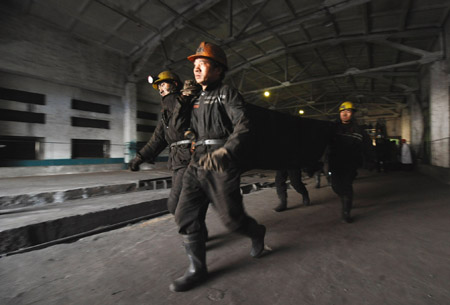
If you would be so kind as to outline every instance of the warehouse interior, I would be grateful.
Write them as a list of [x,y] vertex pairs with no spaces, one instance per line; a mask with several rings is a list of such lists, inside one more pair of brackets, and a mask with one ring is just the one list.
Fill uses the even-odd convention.
[[[0,304],[168,304],[172,305],[323,304],[447,304],[450,297],[450,233],[449,220],[450,171],[450,0],[441,0],[6,0],[0,1]],[[170,291],[168,286],[185,271],[188,262],[182,245],[183,238],[167,203],[177,183],[167,165],[168,149],[162,152],[154,164],[142,163],[140,172],[128,170],[128,163],[151,137],[161,117],[161,95],[147,81],[166,69],[176,73],[184,80],[193,79],[193,66],[186,57],[195,53],[201,41],[213,42],[225,51],[229,65],[224,82],[239,90],[246,102],[298,118],[337,121],[339,106],[345,100],[355,104],[357,121],[371,137],[375,150],[388,140],[396,149],[387,166],[372,170],[361,168],[353,182],[354,193],[351,222],[342,218],[343,205],[332,184],[326,166],[313,177],[302,174],[310,199],[308,205],[290,180],[286,180],[287,195],[286,210],[280,210],[275,170],[257,168],[239,174],[239,187],[246,213],[266,227],[262,258],[250,257],[251,241],[228,230],[212,203],[206,215],[208,280],[183,294]],[[413,152],[414,164],[400,164],[398,145],[405,138]]]
[[293,115],[323,120],[335,120],[340,102],[349,100],[356,104],[358,121],[375,137],[378,125],[391,140],[407,139],[422,169],[435,176],[447,177],[450,166],[450,77],[450,38],[449,3],[445,0],[301,0],[208,0],[204,1],[158,0],[83,0],[79,1],[37,0],[7,1],[0,3],[1,22],[0,69],[0,162],[2,177],[115,170],[122,169],[139,148],[149,139],[159,119],[160,99],[158,92],[148,84],[147,77],[168,69],[178,74],[183,80],[192,78],[192,64],[185,58],[194,53],[201,41],[213,42],[225,49],[229,66],[225,81],[239,90],[247,102]]

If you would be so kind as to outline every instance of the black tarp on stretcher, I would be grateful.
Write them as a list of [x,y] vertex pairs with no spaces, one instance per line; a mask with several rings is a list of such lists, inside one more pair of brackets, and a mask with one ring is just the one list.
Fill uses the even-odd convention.
[[322,157],[331,137],[332,129],[332,123],[328,121],[317,120],[297,117],[249,104],[248,110],[248,114],[251,124],[251,139],[249,144],[246,148],[246,161],[243,166],[247,169],[297,169],[315,167]]

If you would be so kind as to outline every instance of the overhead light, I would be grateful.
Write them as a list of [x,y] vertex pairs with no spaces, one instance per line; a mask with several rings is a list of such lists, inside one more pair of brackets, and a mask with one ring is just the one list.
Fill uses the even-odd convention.
[[304,114],[304,110],[300,109],[299,112],[300,115],[303,115]]
[[269,97],[270,96],[270,92],[269,91],[265,91],[264,94],[265,97]]

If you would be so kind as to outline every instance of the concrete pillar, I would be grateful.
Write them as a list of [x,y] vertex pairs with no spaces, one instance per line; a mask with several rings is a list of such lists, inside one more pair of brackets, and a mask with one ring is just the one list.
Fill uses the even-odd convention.
[[137,96],[137,91],[135,83],[128,82],[125,86],[125,94],[123,98],[124,110],[124,140],[125,144],[124,151],[124,158],[126,164],[135,156],[136,152],[137,133],[136,130]]
[[408,104],[410,109],[411,129],[411,142],[410,140],[411,147],[419,157],[422,157],[421,153],[423,144],[424,136],[424,121],[423,112],[417,96],[415,94],[411,94],[408,98]]
[[430,68],[430,124],[431,158],[431,164],[437,166],[448,168],[450,168],[450,105],[449,86],[450,86],[448,73],[446,67],[446,61],[437,61],[432,64]]
[[411,138],[411,122],[410,111],[408,107],[406,107],[402,109],[401,120],[401,136],[404,140],[405,138],[410,144]]

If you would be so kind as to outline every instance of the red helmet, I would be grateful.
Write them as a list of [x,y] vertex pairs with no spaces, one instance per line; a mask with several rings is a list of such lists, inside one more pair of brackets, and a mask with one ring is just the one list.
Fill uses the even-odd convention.
[[218,46],[214,44],[207,42],[201,42],[199,46],[196,51],[196,53],[187,57],[189,61],[193,62],[198,58],[202,57],[211,59],[223,65],[227,71],[228,67],[226,55],[222,49]]

